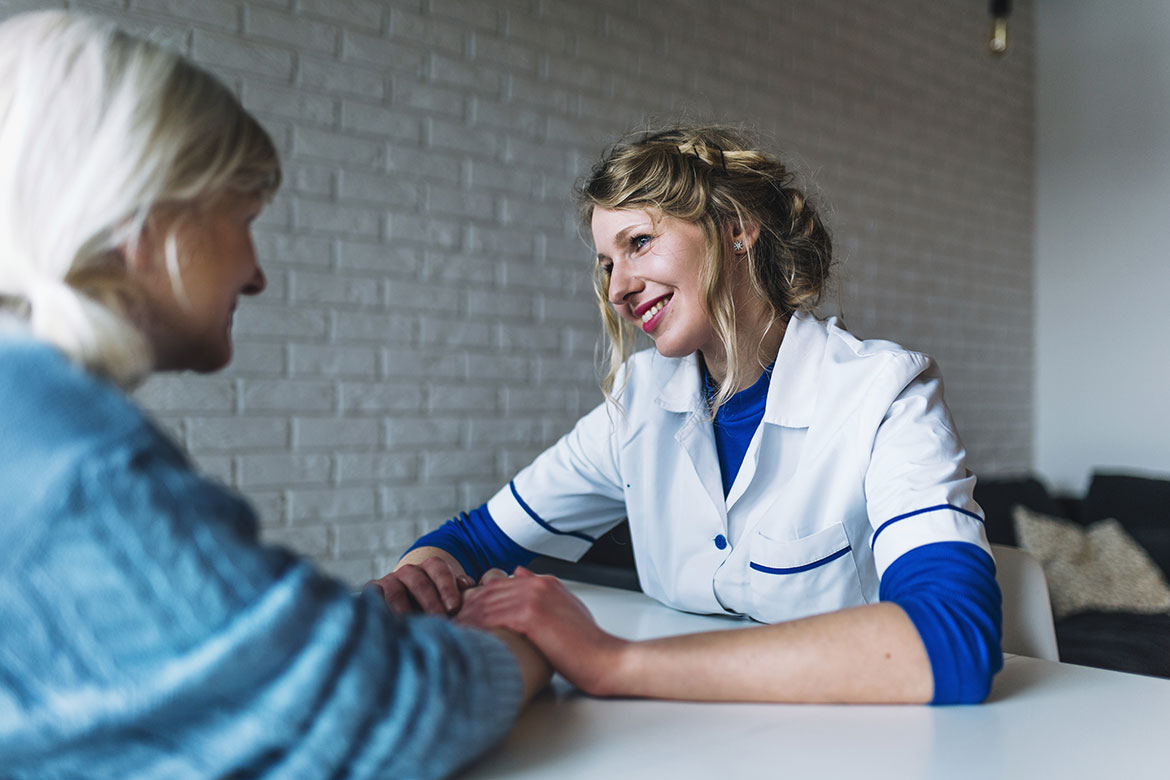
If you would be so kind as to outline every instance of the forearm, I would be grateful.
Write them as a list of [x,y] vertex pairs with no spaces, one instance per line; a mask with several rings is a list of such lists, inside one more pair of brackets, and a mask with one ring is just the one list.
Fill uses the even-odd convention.
[[527,702],[546,686],[551,676],[551,668],[544,657],[529,640],[522,635],[506,629],[495,629],[490,632],[502,641],[514,655],[519,666],[523,684],[523,701]]
[[621,644],[609,672],[598,678],[595,694],[714,701],[837,702],[870,703],[926,703],[932,698],[933,681],[930,663],[919,635],[904,611],[895,604],[879,603],[779,624]]
[[404,555],[395,567],[395,571],[409,564],[420,565],[429,558],[436,557],[446,561],[456,575],[462,574],[466,576],[465,568],[449,552],[437,547],[425,546],[413,549]]

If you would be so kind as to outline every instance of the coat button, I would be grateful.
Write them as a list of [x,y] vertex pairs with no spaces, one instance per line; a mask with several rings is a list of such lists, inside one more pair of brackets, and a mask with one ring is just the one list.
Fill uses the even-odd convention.
[[720,534],[714,538],[714,543],[717,549],[721,550],[725,549],[728,545],[727,540],[724,535]]

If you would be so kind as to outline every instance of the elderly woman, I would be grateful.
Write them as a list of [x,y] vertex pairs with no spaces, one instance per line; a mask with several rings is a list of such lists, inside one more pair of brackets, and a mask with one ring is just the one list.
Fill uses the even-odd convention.
[[220,82],[182,58],[95,20],[53,12],[14,17],[0,26],[0,489],[4,507],[0,521],[0,753],[5,777],[439,777],[449,773],[501,737],[525,699],[546,680],[547,666],[527,641],[504,629],[493,635],[436,618],[399,618],[374,594],[357,598],[294,555],[258,544],[256,519],[248,504],[199,473],[126,393],[152,370],[218,370],[230,360],[232,316],[240,296],[260,294],[266,283],[253,249],[249,228],[279,183],[279,163],[271,139]]
[[[560,672],[587,691],[599,694],[718,700],[977,703],[1002,665],[1000,595],[966,457],[943,399],[940,373],[932,359],[885,341],[859,341],[833,319],[822,321],[811,313],[830,282],[833,261],[829,232],[782,162],[738,132],[712,127],[681,127],[625,139],[606,153],[580,187],[579,198],[596,247],[595,287],[611,346],[605,401],[484,505],[423,538],[379,584],[393,608],[455,612],[462,623],[513,628],[529,637]],[[682,611],[746,616],[770,625],[649,642],[626,642],[603,632],[556,580],[517,568],[539,553],[574,560],[626,516],[641,585],[646,594]],[[490,566],[517,571],[516,576],[465,589]],[[654,348],[630,356],[635,328],[650,337]]]

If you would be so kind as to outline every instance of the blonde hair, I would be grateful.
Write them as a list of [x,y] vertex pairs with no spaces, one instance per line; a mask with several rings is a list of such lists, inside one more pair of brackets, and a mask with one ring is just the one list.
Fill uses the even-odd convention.
[[[770,309],[770,322],[783,324],[794,311],[814,309],[831,283],[833,260],[831,236],[814,206],[794,184],[794,176],[778,158],[758,149],[753,139],[736,129],[714,126],[681,126],[626,136],[606,151],[576,188],[582,221],[588,224],[596,207],[608,209],[652,209],[662,215],[692,222],[702,229],[707,245],[707,264],[701,276],[703,304],[714,331],[727,356],[727,375],[711,403],[712,413],[733,394],[748,371],[748,355],[741,354],[733,291],[738,275],[746,272],[752,288]],[[603,391],[613,398],[615,378],[630,355],[636,331],[617,316],[608,300],[608,277],[599,264],[594,271],[594,286],[603,322],[609,338],[602,383]],[[759,237],[747,247],[742,266],[729,246],[730,231],[758,225]]]
[[[26,320],[33,335],[52,344],[91,371],[128,387],[145,377],[154,362],[147,341],[130,320],[133,302],[118,248],[133,247],[152,208],[158,204],[191,202],[226,189],[272,196],[280,181],[279,161],[272,139],[220,81],[176,54],[90,17],[49,11],[18,15],[0,25],[0,306]],[[167,265],[176,284],[178,270],[170,252]]]

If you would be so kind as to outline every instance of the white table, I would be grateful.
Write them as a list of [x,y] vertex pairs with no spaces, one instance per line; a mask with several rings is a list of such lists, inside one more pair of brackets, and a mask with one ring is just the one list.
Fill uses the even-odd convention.
[[[529,707],[505,742],[460,776],[463,780],[539,778],[609,780],[632,778],[727,780],[742,778],[803,778],[993,780],[1016,778],[1039,780],[1170,778],[1170,681],[1008,655],[987,704],[958,707],[746,704],[720,704],[593,698],[580,693],[560,677]],[[647,638],[745,625],[736,619],[679,614],[642,594],[577,583],[568,583],[607,631],[629,638]]]

